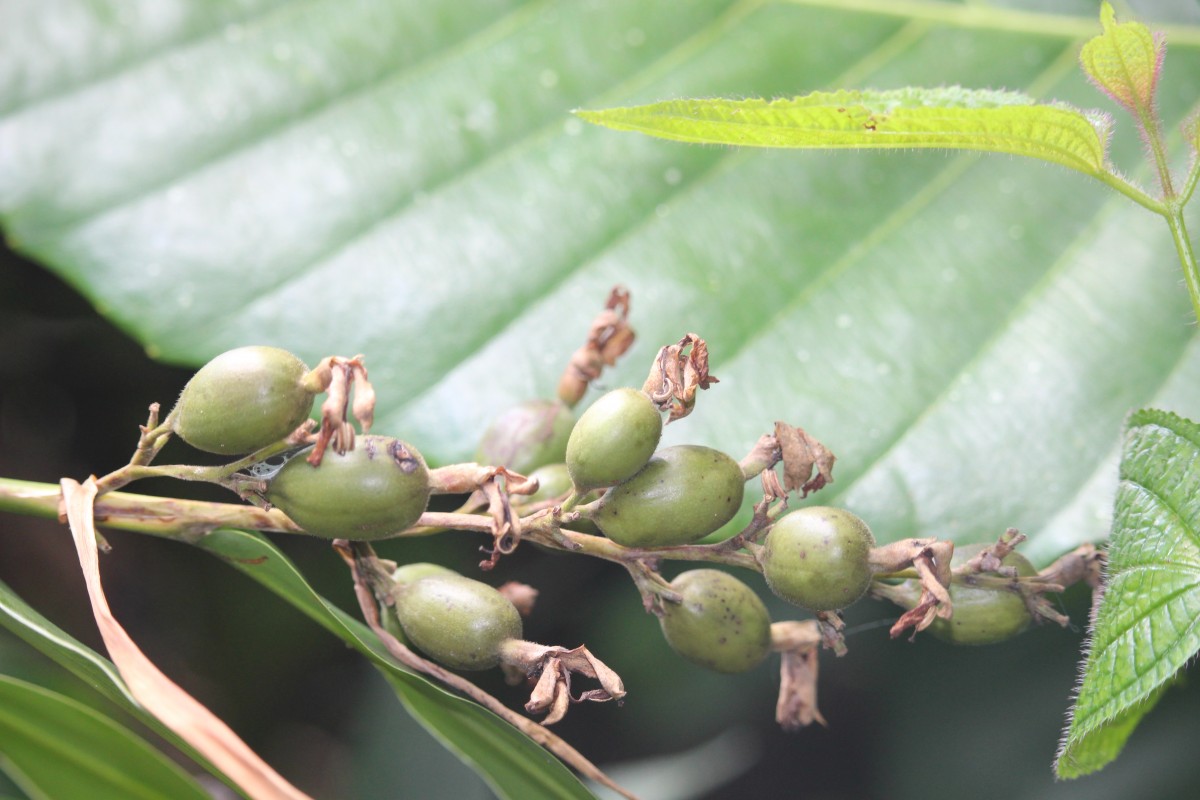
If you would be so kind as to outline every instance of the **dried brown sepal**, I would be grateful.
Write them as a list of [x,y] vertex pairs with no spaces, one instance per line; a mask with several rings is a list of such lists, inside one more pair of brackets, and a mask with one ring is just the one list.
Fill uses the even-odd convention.
[[818,648],[822,643],[822,635],[815,620],[775,622],[771,626],[772,650],[781,653],[780,687],[776,709],[776,721],[784,730],[793,731],[816,722],[824,726],[828,725],[817,708],[818,666]]
[[563,673],[560,662],[553,658],[548,660],[535,684],[529,700],[524,707],[530,714],[545,714],[542,724],[551,725],[561,720],[565,715],[571,701],[570,688],[570,675]]
[[[327,396],[321,407],[321,425],[312,452],[306,459],[314,466],[319,466],[328,447],[332,446],[336,453],[342,454],[354,448],[355,430],[349,420],[350,414],[361,423],[365,434],[373,420],[374,392],[366,378],[366,373],[361,354],[351,358],[333,356],[323,359],[317,370],[328,369]],[[349,407],[352,383],[355,389],[355,402],[353,410]]]
[[783,487],[789,491],[800,490],[803,498],[833,482],[832,472],[836,457],[824,445],[801,428],[777,420],[775,424],[775,437],[779,446],[784,469]]
[[355,356],[359,366],[353,372],[354,384],[354,398],[351,413],[358,422],[363,434],[368,433],[374,421],[374,412],[376,401],[376,394],[368,378],[367,370],[361,362],[362,356]]
[[826,649],[832,650],[838,658],[843,656],[848,652],[843,633],[845,624],[836,611],[818,611],[815,620],[820,637],[822,646]]
[[775,436],[771,434],[763,434],[751,449],[739,462],[743,477],[747,480],[772,469],[782,458],[782,452]]
[[509,581],[498,587],[498,591],[515,606],[522,617],[527,617],[531,614],[539,593],[537,589],[526,584],[514,581]]
[[478,499],[478,507],[486,504],[492,523],[493,544],[491,548],[480,548],[490,557],[479,564],[484,571],[494,568],[501,556],[513,552],[520,542],[522,527],[521,517],[510,501],[510,494],[532,495],[538,488],[538,480],[502,467],[481,465],[471,462],[437,468],[430,471],[429,482],[433,494],[472,494],[472,500]]
[[622,286],[615,286],[611,291],[605,307],[592,321],[586,342],[573,353],[560,379],[557,392],[559,399],[569,406],[574,407],[584,395],[590,383],[599,378],[605,366],[613,366],[619,357],[627,351],[635,339],[635,333],[627,322],[630,306],[630,292]]
[[[523,671],[525,675],[536,680],[532,696],[524,708],[531,713],[547,713],[543,724],[552,724],[560,720],[566,712],[569,703],[619,701],[626,695],[620,676],[597,658],[583,645],[573,649],[557,646],[548,646],[526,641],[510,640],[501,646],[501,663],[507,671]],[[598,681],[601,688],[585,691],[576,697],[571,695],[571,678],[576,673]]]
[[953,612],[949,589],[951,578],[950,564],[954,548],[953,543],[932,538],[903,540],[872,549],[869,560],[875,573],[897,572],[910,566],[917,572],[921,590],[921,594],[917,604],[903,614],[890,630],[891,637],[896,638],[909,628],[913,628],[913,635],[927,628],[938,617],[949,619]]
[[679,342],[661,348],[655,359],[643,388],[660,410],[669,412],[668,424],[690,414],[695,404],[695,396],[698,389],[707,389],[719,380],[708,372],[709,355],[706,342],[695,333],[688,333]]
[[963,565],[963,573],[975,573],[988,572],[1013,577],[1017,576],[1015,568],[1002,566],[1002,562],[1026,537],[1014,528],[1008,528],[995,543],[985,548]]
[[1105,553],[1091,544],[1084,544],[1061,557],[1039,572],[1039,577],[1050,582],[1060,584],[1065,587],[1082,581],[1095,591],[1102,588],[1103,580],[1103,569],[1106,558]]

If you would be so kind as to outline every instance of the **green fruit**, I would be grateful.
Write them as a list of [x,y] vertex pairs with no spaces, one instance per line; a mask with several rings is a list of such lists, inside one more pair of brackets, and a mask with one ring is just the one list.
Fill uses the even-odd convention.
[[455,571],[443,566],[427,562],[416,562],[399,566],[392,574],[392,579],[396,584],[401,585],[432,576],[457,575]]
[[[938,638],[954,644],[967,645],[981,645],[1001,642],[1019,634],[1031,624],[1032,617],[1022,597],[1017,593],[1002,589],[974,586],[953,582],[950,589],[953,612],[951,619],[936,619],[928,630]],[[1038,572],[1023,555],[1013,551],[1001,561],[1003,566],[1015,568],[1019,577],[1032,577]],[[987,545],[980,544],[957,547],[951,562],[952,567],[964,564],[980,552]],[[915,591],[919,593],[919,588],[910,581]]]
[[637,389],[623,388],[608,392],[587,409],[576,424],[569,439],[565,459],[575,487],[579,492],[615,485],[633,476],[647,463],[657,446],[662,430],[662,415],[645,393]]
[[592,519],[609,538],[626,547],[649,548],[692,543],[717,530],[735,516],[743,500],[745,482],[739,463],[720,451],[703,446],[683,445],[660,449],[635,476],[612,488],[599,501]]
[[510,495],[510,501],[515,505],[524,506],[547,501],[563,497],[570,492],[573,485],[565,463],[556,463],[540,467],[527,474],[532,478],[537,478],[539,485],[538,491],[530,495]]
[[560,401],[544,400],[532,400],[520,404],[508,410],[494,421],[484,434],[476,454],[476,461],[482,464],[506,467],[521,474],[527,474],[545,465],[564,461],[568,440],[575,423],[573,411]]
[[868,556],[875,543],[873,535],[864,521],[850,512],[836,508],[815,506],[796,510],[782,517],[770,529],[759,557],[765,579],[772,591],[784,600],[813,611],[837,610],[850,605],[867,591],[873,576]]
[[738,579],[726,573],[710,569],[700,569],[682,573],[671,584],[671,588],[682,596],[682,603],[663,602],[664,614],[659,620],[665,639],[677,653],[697,665],[723,673],[735,673],[750,669],[762,662],[770,650],[770,619],[767,609],[756,593]]
[[430,658],[450,668],[468,670],[483,670],[499,664],[500,646],[505,640],[522,638],[522,622],[518,612],[511,602],[491,586],[459,575],[432,575],[397,587],[394,593],[396,615],[409,640]]
[[175,408],[174,431],[189,444],[201,450],[226,455],[250,453],[285,438],[309,417],[315,394],[302,384],[309,369],[300,359],[285,350],[263,346],[252,346],[231,350],[216,357],[199,370],[185,386]]
[[[434,575],[458,575],[453,570],[436,564],[425,562],[416,562],[399,566],[392,574],[392,580],[399,586]],[[383,627],[390,633],[407,646],[411,644],[400,625],[396,614],[394,605],[381,607],[380,612]]]
[[398,533],[416,522],[426,508],[430,492],[427,467],[419,452],[410,445],[389,437],[370,435],[358,437],[355,449],[340,455],[331,450],[325,452],[321,465],[314,467],[300,454],[288,461],[269,484],[265,498],[310,534],[331,539],[373,540]]

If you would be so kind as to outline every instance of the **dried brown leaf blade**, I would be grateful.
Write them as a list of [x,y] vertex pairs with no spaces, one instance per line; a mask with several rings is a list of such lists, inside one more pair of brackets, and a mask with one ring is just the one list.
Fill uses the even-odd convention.
[[90,478],[82,484],[66,478],[61,481],[64,504],[96,622],[110,657],[135,699],[147,710],[192,746],[255,800],[306,800],[309,796],[294,787],[262,760],[223,722],[160,671],[144,654],[112,614],[101,583],[92,509],[96,493],[95,480]]

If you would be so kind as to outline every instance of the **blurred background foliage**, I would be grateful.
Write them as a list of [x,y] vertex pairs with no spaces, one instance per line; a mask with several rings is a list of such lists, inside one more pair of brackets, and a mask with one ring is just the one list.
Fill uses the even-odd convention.
[[[467,456],[491,413],[513,401],[545,393],[609,283],[629,284],[642,345],[610,380],[637,383],[652,348],[690,328],[711,338],[719,385],[673,436],[739,451],[778,415],[808,427],[840,453],[839,482],[816,501],[847,503],[893,539],[915,531],[976,540],[1015,522],[1033,535],[1043,562],[1074,541],[1102,537],[1105,482],[1122,415],[1135,404],[1165,399],[1194,418],[1195,337],[1164,233],[1144,213],[1067,173],[1001,158],[741,153],[652,142],[579,126],[568,108],[692,94],[778,95],[835,86],[957,82],[1012,88],[1101,105],[1071,66],[1072,37],[965,29],[875,12],[836,11],[805,3],[480,3],[472,13],[454,4],[300,4],[79,4],[62,0],[32,16],[54,24],[43,31],[6,6],[5,64],[42,65],[26,75],[7,68],[0,139],[0,214],[10,243],[0,274],[0,475],[45,481],[109,471],[127,460],[149,401],[171,402],[193,365],[226,347],[252,341],[286,344],[311,360],[329,352],[366,352],[382,396],[381,422],[442,462]],[[1200,781],[1191,746],[1198,697],[1173,689],[1113,766],[1093,778],[1055,785],[1049,771],[1077,665],[1087,598],[1066,595],[1075,630],[1037,629],[1004,646],[976,650],[886,639],[892,608],[867,600],[848,612],[850,654],[822,657],[821,707],[831,726],[784,735],[774,726],[775,662],[737,677],[709,675],[672,655],[620,569],[522,548],[495,577],[529,582],[543,592],[526,634],[537,641],[587,645],[621,673],[631,693],[626,704],[575,708],[559,731],[589,757],[654,798],[701,797],[1188,797]],[[113,532],[105,579],[116,614],[159,665],[224,718],[279,770],[315,797],[489,797],[485,785],[406,716],[379,675],[355,654],[249,580],[185,545]],[[100,649],[67,532],[51,522],[0,517],[0,580],[83,642]],[[0,669],[111,710],[93,692],[7,634],[0,634]],[[354,609],[345,569],[321,541],[275,538],[323,595]],[[479,539],[455,535],[381,545],[383,556],[436,561],[472,575]],[[1176,122],[1200,97],[1194,46],[1169,54],[1163,108]],[[1133,5],[1146,20],[1198,25],[1200,11],[1163,2]],[[163,21],[157,52],[130,57],[132,18]],[[202,487],[148,483],[138,491],[227,499]],[[1096,3],[1062,1],[1053,10],[1094,20]],[[521,696],[488,674],[479,682],[515,707]],[[1124,137],[1115,153],[1136,170],[1137,142]],[[47,103],[21,91],[61,84]],[[82,42],[88,17],[110,35]],[[176,442],[163,460],[197,460]]]

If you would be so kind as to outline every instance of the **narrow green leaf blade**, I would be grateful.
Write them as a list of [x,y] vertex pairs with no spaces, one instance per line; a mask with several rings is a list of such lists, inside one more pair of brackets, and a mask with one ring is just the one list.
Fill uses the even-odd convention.
[[1123,451],[1109,559],[1106,592],[1094,624],[1083,679],[1056,767],[1059,777],[1076,777],[1100,768],[1113,759],[1158,692],[1200,648],[1200,468],[1200,425],[1168,412],[1144,409],[1131,417]]
[[1063,106],[1038,104],[1022,93],[945,87],[871,91],[816,92],[796,98],[775,100],[683,99],[622,108],[575,112],[584,120],[619,130],[630,130],[677,141],[771,148],[848,148],[871,149],[923,148],[969,150],[1013,154],[1043,159],[1093,176],[1104,169],[1109,123],[1102,115],[1090,115]]
[[204,800],[210,796],[190,777],[142,739],[96,711],[66,697],[37,686],[5,676],[0,676],[0,766],[32,794],[52,798],[87,797],[91,800]]
[[147,712],[136,702],[112,662],[75,639],[29,605],[6,584],[0,580],[0,625],[63,667],[176,747],[212,774],[232,786],[233,782],[151,714]]
[[1101,21],[1103,32],[1086,43],[1080,52],[1080,62],[1086,74],[1099,88],[1135,115],[1149,113],[1153,106],[1156,87],[1165,51],[1165,43],[1162,37],[1154,35],[1147,26],[1139,22],[1117,23],[1113,7],[1105,1],[1101,8]]
[[317,594],[286,556],[264,537],[243,531],[219,530],[199,541],[200,547],[243,571],[369,658],[395,689],[401,701],[426,729],[474,769],[500,797],[518,800],[531,797],[585,800],[594,797],[566,767],[527,737],[482,707],[451,693],[410,672],[393,660],[367,626]]

